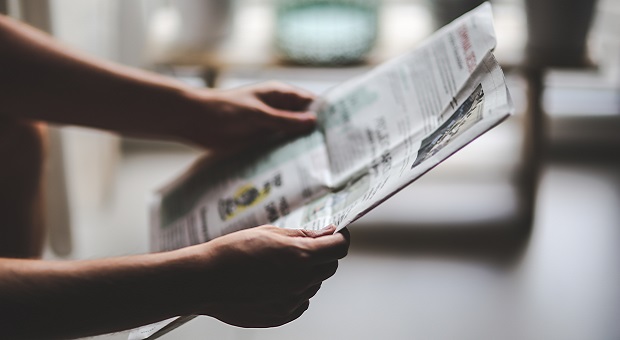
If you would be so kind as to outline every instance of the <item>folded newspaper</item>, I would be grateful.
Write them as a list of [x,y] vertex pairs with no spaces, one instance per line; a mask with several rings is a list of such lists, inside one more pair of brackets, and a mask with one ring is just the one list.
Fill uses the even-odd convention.
[[[208,241],[224,234],[264,224],[270,224],[285,228],[319,229],[333,223],[340,230],[353,222],[411,183],[464,146],[502,121],[514,111],[501,68],[492,53],[496,45],[490,4],[485,3],[437,32],[415,50],[379,66],[367,73],[337,86],[322,95],[311,106],[318,115],[318,127],[314,132],[262,153],[249,155],[242,159],[193,167],[177,180],[157,192],[152,208],[152,246],[154,251],[165,251]],[[130,340],[155,338],[189,320],[191,315],[167,320],[131,331]]]

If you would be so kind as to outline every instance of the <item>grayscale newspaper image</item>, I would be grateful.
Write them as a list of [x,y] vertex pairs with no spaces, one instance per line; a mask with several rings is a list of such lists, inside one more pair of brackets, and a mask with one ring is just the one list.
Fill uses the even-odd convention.
[[[321,229],[332,223],[340,230],[355,221],[479,136],[501,122],[514,111],[502,71],[492,52],[496,45],[491,6],[485,3],[438,31],[413,51],[378,66],[369,72],[335,87],[318,98],[311,106],[318,115],[317,128],[314,132],[262,153],[194,166],[180,177],[158,191],[153,199],[151,215],[151,242],[153,251],[169,250],[204,242],[231,232],[264,224],[271,224],[283,228]],[[189,317],[167,320],[135,330],[130,334],[130,339],[154,338],[187,321]]]

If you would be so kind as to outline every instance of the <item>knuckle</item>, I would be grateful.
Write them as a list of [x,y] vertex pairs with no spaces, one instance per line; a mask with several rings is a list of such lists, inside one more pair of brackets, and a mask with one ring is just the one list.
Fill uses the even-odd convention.
[[[282,260],[282,264],[286,266],[286,270],[290,271],[292,273],[298,273],[306,267],[309,260],[310,256],[307,251],[298,247],[297,245],[287,242],[287,240],[283,240],[278,250],[278,253]],[[299,280],[299,276],[290,280],[289,283],[293,284]]]
[[312,256],[312,252],[308,244],[306,239],[300,238],[295,240],[295,244],[293,246],[294,258],[297,262],[301,263],[305,263],[311,260]]
[[347,256],[348,254],[349,249],[348,244],[346,244],[344,245],[339,247],[337,251],[337,254],[338,258],[343,258]]
[[297,250],[297,258],[300,263],[304,264],[310,262],[313,256],[310,250],[306,248],[302,248]]
[[265,81],[264,86],[270,90],[274,91],[278,91],[281,90],[286,87],[286,85],[280,81],[274,80],[270,80],[266,82]]
[[271,231],[281,229],[273,225],[263,225],[259,227],[256,227],[264,230]]

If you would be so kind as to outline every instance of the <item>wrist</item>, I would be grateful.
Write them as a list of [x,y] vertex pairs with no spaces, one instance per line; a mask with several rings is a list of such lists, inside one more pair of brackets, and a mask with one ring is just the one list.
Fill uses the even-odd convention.
[[211,246],[208,243],[199,245],[188,247],[161,254],[166,258],[164,272],[174,281],[173,286],[173,291],[176,292],[173,303],[179,308],[179,315],[205,314],[205,307],[212,299],[209,279],[212,275],[214,263],[214,258],[211,254]]
[[157,125],[163,128],[162,135],[170,139],[186,143],[203,146],[209,146],[204,144],[205,136],[209,136],[214,132],[210,129],[216,125],[214,121],[213,113],[217,112],[217,108],[214,108],[216,100],[216,91],[208,89],[199,89],[188,87],[177,89],[173,94],[173,106],[161,112],[161,120]]
[[180,85],[161,88],[159,94],[155,93],[152,94],[153,99],[151,104],[152,108],[147,112],[148,117],[144,117],[144,126],[146,134],[158,138],[162,138],[170,140],[177,140],[181,137],[187,122],[191,120],[192,100],[194,89]]

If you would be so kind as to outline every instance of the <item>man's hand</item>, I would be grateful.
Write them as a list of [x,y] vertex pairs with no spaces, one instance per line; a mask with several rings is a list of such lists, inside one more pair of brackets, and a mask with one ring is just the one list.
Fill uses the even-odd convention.
[[309,132],[313,129],[316,121],[316,115],[307,109],[315,98],[313,94],[301,89],[280,82],[268,82],[224,91],[212,91],[198,90],[188,96],[192,102],[196,104],[188,115],[178,117],[191,117],[183,120],[178,128],[178,133],[192,143],[214,149],[235,150],[268,143],[288,137]]
[[299,317],[308,307],[310,298],[316,294],[322,282],[334,274],[338,266],[338,260],[347,254],[349,243],[349,235],[346,229],[334,235],[335,226],[319,231],[291,230],[270,226],[262,226],[223,236],[205,244],[187,248],[192,254],[194,268],[199,291],[194,298],[208,302],[199,306],[195,314],[206,314],[233,325],[244,327],[270,327],[282,325]]
[[193,88],[167,77],[92,58],[59,44],[43,33],[0,14],[0,65],[9,65],[0,69],[0,101],[3,107],[0,115],[15,119],[23,119],[100,128],[133,136],[184,141],[207,148],[234,150],[271,142],[278,139],[311,131],[315,122],[315,115],[307,110],[314,97],[311,93],[280,83],[272,82],[226,91]]
[[230,324],[245,327],[267,327],[280,325],[296,319],[307,309],[309,300],[318,290],[323,280],[333,275],[337,267],[337,260],[345,256],[350,243],[347,230],[334,234],[334,227],[320,231],[286,230],[271,226],[263,226],[226,235],[206,243],[168,252],[83,261],[55,261],[0,259],[0,314],[3,336],[10,339],[75,338],[119,331],[181,315],[202,314],[212,316]]

